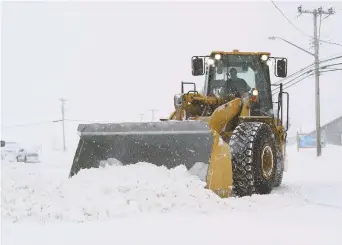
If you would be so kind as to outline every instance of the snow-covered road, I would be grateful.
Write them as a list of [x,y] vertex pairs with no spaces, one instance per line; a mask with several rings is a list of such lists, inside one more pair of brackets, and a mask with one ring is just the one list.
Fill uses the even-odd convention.
[[240,198],[221,199],[209,191],[203,188],[205,184],[195,177],[188,174],[182,166],[172,171],[144,163],[128,167],[117,166],[101,169],[83,171],[75,178],[67,179],[72,157],[52,154],[42,163],[35,164],[11,163],[2,162],[2,182],[1,186],[2,196],[1,212],[2,218],[2,244],[67,244],[152,244],[156,243],[171,244],[211,244],[215,242],[223,242],[227,244],[320,244],[342,244],[342,151],[342,147],[329,146],[323,149],[323,155],[320,160],[315,158],[315,149],[303,149],[298,153],[294,147],[289,147],[289,170],[285,175],[283,184],[269,195]]

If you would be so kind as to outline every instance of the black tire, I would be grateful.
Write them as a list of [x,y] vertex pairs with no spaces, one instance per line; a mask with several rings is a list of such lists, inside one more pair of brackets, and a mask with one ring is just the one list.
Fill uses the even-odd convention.
[[[249,196],[253,194],[269,194],[273,189],[276,172],[277,153],[275,139],[271,128],[268,124],[257,122],[246,122],[238,125],[233,133],[229,143],[231,151],[233,175],[233,193],[238,196]],[[271,167],[267,168],[270,170],[267,177],[263,176],[262,165],[262,152],[266,152],[264,159],[268,159]]]
[[277,162],[276,169],[277,167],[274,182],[274,187],[279,187],[281,184],[283,179],[284,167],[284,161],[283,157],[279,151],[278,153]]

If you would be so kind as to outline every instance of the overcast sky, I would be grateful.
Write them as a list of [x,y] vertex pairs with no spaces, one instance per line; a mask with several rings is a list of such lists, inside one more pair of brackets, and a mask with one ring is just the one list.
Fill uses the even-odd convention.
[[[151,120],[151,109],[157,109],[156,118],[167,117],[173,110],[173,95],[180,92],[180,81],[194,81],[202,87],[204,77],[192,78],[190,60],[192,55],[207,55],[213,50],[268,51],[273,55],[287,57],[289,62],[289,74],[313,63],[313,57],[281,41],[269,41],[268,36],[280,36],[312,52],[310,45],[310,39],[294,28],[279,12],[270,1],[254,2],[235,1],[237,2],[199,3],[168,3],[164,2],[156,3],[77,2],[71,3],[2,3],[2,43],[1,80],[2,137],[9,140],[26,141],[50,140],[61,144],[61,124],[44,123],[39,125],[16,127],[10,126],[55,120],[61,118],[60,97],[66,97],[66,118],[71,120],[128,121],[140,121],[140,114],[144,113],[144,120]],[[315,124],[314,95],[314,77],[306,79],[289,89],[291,99],[290,114],[292,121],[291,135],[297,128]],[[321,74],[321,118],[322,124],[342,115],[342,75],[341,71]],[[321,39],[342,43],[342,3],[322,1],[322,4],[302,1],[303,8],[311,10],[322,6],[327,9],[332,6],[336,9],[336,14],[324,20],[321,29]],[[275,2],[284,13],[298,28],[311,35],[313,31],[313,15],[304,14],[297,18],[298,2]],[[321,58],[342,53],[342,47],[322,43],[320,51]],[[76,129],[78,122],[67,122],[67,138],[77,141]]]

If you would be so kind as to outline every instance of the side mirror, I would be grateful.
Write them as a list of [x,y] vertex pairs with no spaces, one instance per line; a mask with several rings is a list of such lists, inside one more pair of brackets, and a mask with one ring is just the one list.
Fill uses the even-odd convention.
[[193,57],[192,60],[192,74],[193,76],[197,76],[204,75],[204,59],[202,58],[197,57]]
[[182,106],[183,100],[183,95],[181,94],[178,94],[174,95],[174,105],[175,109],[176,109],[181,106]]
[[277,60],[276,63],[276,72],[275,76],[279,77],[284,78],[287,76],[287,60],[284,58]]
[[6,144],[5,141],[1,140],[1,147],[5,147]]

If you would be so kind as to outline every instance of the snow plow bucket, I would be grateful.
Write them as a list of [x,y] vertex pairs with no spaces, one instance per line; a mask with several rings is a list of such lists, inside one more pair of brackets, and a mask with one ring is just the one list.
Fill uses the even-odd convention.
[[[124,165],[140,162],[146,162],[154,164],[158,166],[164,166],[170,169],[182,164],[185,165],[188,170],[192,170],[197,175],[196,171],[202,171],[202,176],[198,176],[204,181],[207,174],[208,167],[213,146],[213,135],[210,128],[206,123],[199,121],[160,121],[162,122],[144,123],[129,123],[107,124],[89,124],[79,125],[78,129],[80,136],[80,141],[74,159],[70,173],[70,177],[78,173],[81,169],[90,168],[97,168],[101,166],[100,161],[104,161],[114,158]],[[203,169],[205,172],[203,177]]]
[[202,180],[206,182],[206,188],[211,190],[221,197],[230,197],[233,183],[231,155],[229,145],[221,139],[220,134],[227,123],[231,121],[234,116],[238,114],[242,101],[238,98],[220,106],[214,111],[210,117],[186,121],[165,121],[149,123],[129,123],[107,124],[89,124],[79,125],[78,130],[80,135],[80,139],[69,175],[71,177],[76,174],[82,169],[91,168],[100,168],[101,162],[114,158],[124,165],[133,164],[140,162],[146,162],[154,164],[158,166],[164,166],[170,169],[180,165],[185,165],[189,172],[197,176]]

